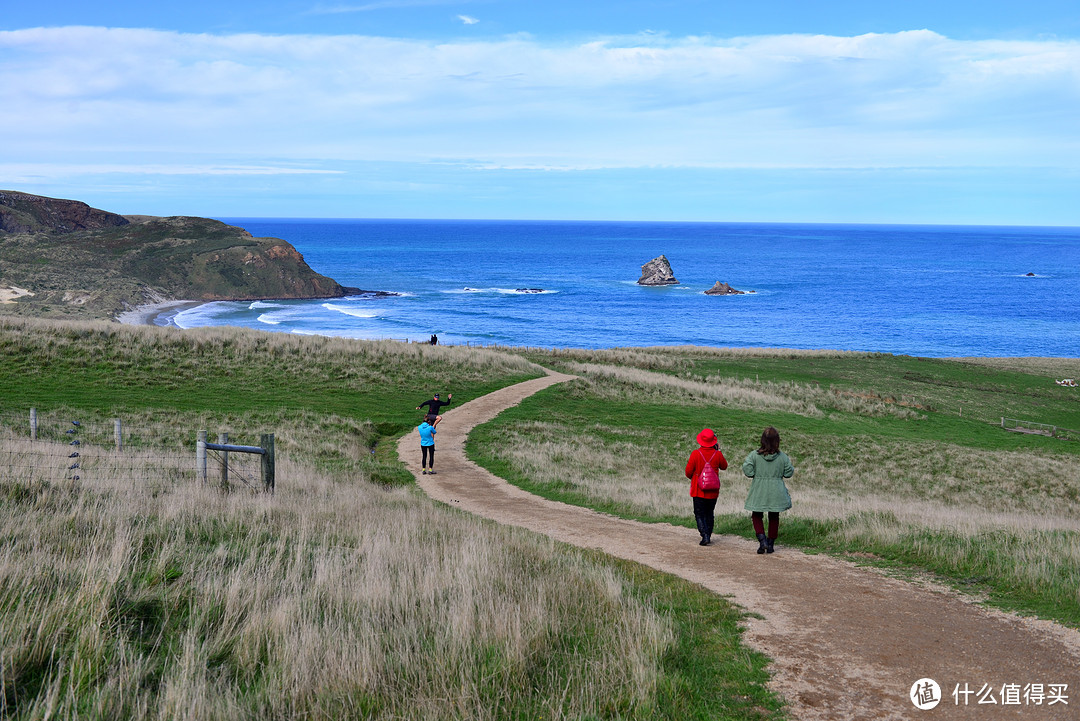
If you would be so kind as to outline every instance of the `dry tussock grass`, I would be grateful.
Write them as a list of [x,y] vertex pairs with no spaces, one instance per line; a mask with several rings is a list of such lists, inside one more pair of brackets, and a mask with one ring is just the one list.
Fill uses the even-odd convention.
[[789,412],[809,416],[823,416],[823,412],[811,403],[783,396],[755,383],[729,378],[706,379],[684,378],[647,370],[606,365],[569,363],[569,371],[582,377],[587,384],[587,392],[604,400],[624,400],[630,397],[639,402],[649,401],[688,404],[708,402],[727,407],[738,407]]
[[95,322],[28,319],[0,316],[0,335],[6,344],[25,348],[24,352],[43,362],[82,354],[90,362],[105,353],[111,363],[132,362],[150,357],[173,361],[180,358],[176,372],[185,370],[184,364],[193,365],[208,357],[225,364],[232,359],[266,358],[278,373],[298,373],[315,378],[331,369],[345,368],[361,375],[360,380],[382,380],[400,373],[411,375],[421,366],[433,371],[445,369],[448,376],[466,369],[481,377],[488,373],[539,373],[539,367],[521,357],[482,348],[364,340],[267,332],[235,327],[209,327],[180,331],[174,328],[126,325],[101,321]]
[[[659,657],[673,640],[668,622],[625,592],[619,576],[539,537],[444,510],[409,490],[384,491],[363,483],[344,483],[278,457],[278,494],[229,493],[192,482],[191,458],[154,452],[116,453],[87,447],[82,481],[62,477],[68,445],[0,440],[0,582],[0,712],[13,717],[202,719],[331,717],[495,719],[504,716],[512,699],[524,699],[531,715],[575,719],[602,708],[648,701],[656,682]],[[49,458],[36,473],[9,460],[29,451]],[[136,468],[157,468],[149,478]]]
[[[287,415],[273,412],[243,413],[143,409],[138,411],[126,411],[121,419],[123,448],[130,450],[150,448],[192,454],[198,430],[208,430],[210,442],[215,442],[219,433],[227,433],[231,444],[258,445],[261,433],[274,433],[276,450],[303,460],[333,459],[358,464],[368,459],[372,445],[379,434],[371,420],[317,413],[304,409],[291,410]],[[84,443],[106,448],[114,445],[115,421],[102,412],[61,407],[37,410],[38,438],[44,441],[68,441],[73,437],[66,435],[73,419],[80,422],[78,437]],[[0,411],[0,439],[28,439],[30,435],[29,411]]]
[[848,358],[870,356],[875,354],[861,351],[850,351],[827,349],[756,348],[722,348],[699,346],[671,346],[664,349],[676,353],[690,353],[702,356],[744,358],[756,357],[807,358]]
[[702,379],[695,376],[678,376],[632,367],[573,362],[567,364],[569,372],[582,376],[588,384],[588,392],[605,400],[621,400],[650,401],[691,405],[707,402],[724,407],[787,412],[809,417],[821,417],[825,415],[819,406],[862,415],[875,416],[891,415],[900,418],[918,418],[918,413],[910,408],[848,393],[837,392],[814,385],[791,382],[775,382],[715,375]]
[[889,442],[862,437],[849,439],[815,437],[811,450],[802,454],[797,483],[806,488],[830,492],[839,496],[871,499],[880,496],[889,498],[927,501],[949,508],[1006,513],[1021,507],[1033,514],[1049,514],[1057,518],[1080,518],[1080,468],[1073,457],[1065,454],[1052,456],[1032,451],[979,450],[946,443]]
[[808,358],[824,358],[857,357],[874,355],[866,352],[823,349],[752,348],[732,348],[701,346],[654,346],[650,347],[599,349],[553,349],[549,352],[552,357],[585,362],[614,363],[642,368],[654,363],[657,368],[684,367],[688,357],[746,358],[757,357]]
[[[1026,451],[978,451],[960,446],[932,443],[891,442],[866,438],[826,440],[815,436],[812,451],[802,452],[799,434],[790,434],[785,446],[798,470],[789,487],[817,498],[815,517],[839,518],[850,512],[852,505],[862,503],[906,516],[906,504],[925,502],[954,514],[958,511],[977,515],[981,510],[997,518],[1010,517],[1018,506],[1026,509],[1025,515],[1080,520],[1080,467],[1070,456],[1052,456]],[[692,437],[682,438],[662,430],[630,432],[623,429],[613,438],[600,425],[583,434],[572,427],[552,422],[523,422],[497,429],[497,440],[486,447],[531,480],[542,483],[572,482],[583,493],[600,498],[613,499],[663,515],[679,515],[685,512],[688,485],[682,473],[689,454],[697,447]],[[725,473],[741,506],[748,483],[738,467],[755,445],[749,442],[741,449],[731,447],[720,427],[722,446],[731,468]],[[657,491],[667,485],[678,492]],[[657,498],[672,499],[658,504]]]
[[579,434],[560,424],[541,422],[523,422],[496,430],[497,438],[487,449],[533,482],[579,493],[591,500],[601,502],[614,500],[626,503],[637,511],[659,516],[685,513],[687,488],[683,484],[670,482],[674,472],[671,455],[675,449],[658,447],[644,432],[634,433],[623,430],[617,439],[604,437],[602,427],[594,427]]
[[553,349],[549,354],[552,359],[568,361],[581,364],[608,364],[639,369],[668,371],[689,369],[692,365],[688,357],[670,352],[664,348],[618,348],[614,349]]
[[[980,451],[943,444],[894,443],[864,438],[836,440],[831,446],[815,436],[813,453],[802,456],[791,433],[785,447],[792,456],[797,472],[788,482],[795,506],[785,517],[840,522],[840,536],[851,541],[902,542],[930,556],[953,560],[962,555],[980,561],[1030,588],[1063,583],[1080,590],[1080,469],[1070,456],[1048,457],[1039,453],[1015,451]],[[636,515],[655,517],[691,517],[689,483],[682,474],[689,454],[697,447],[692,437],[681,438],[663,431],[611,434],[600,425],[585,432],[554,422],[523,422],[497,429],[495,441],[484,447],[533,483],[579,494],[596,503],[618,503]],[[721,434],[730,468],[720,474],[722,487],[715,512],[741,516],[750,481],[741,474],[741,464],[754,445],[735,450]],[[942,533],[954,540],[943,545]]]
[[1069,378],[1080,379],[1080,358],[1022,357],[985,358],[979,357],[963,357],[959,358],[947,359],[971,364],[984,366],[998,370],[1009,370],[1024,373],[1041,375],[1058,379]]

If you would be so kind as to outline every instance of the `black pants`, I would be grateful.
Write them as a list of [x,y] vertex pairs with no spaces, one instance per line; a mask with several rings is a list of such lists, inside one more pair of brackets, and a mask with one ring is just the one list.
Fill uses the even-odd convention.
[[435,445],[429,446],[421,446],[422,456],[422,468],[426,468],[433,469],[435,453]]
[[704,538],[711,536],[713,531],[714,519],[714,511],[717,499],[713,498],[707,498],[693,497],[694,514],[699,533]]

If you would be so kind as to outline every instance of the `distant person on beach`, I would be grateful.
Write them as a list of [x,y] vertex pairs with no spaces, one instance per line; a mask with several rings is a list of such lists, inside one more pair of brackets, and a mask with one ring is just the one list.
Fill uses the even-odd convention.
[[437,426],[442,419],[440,412],[443,406],[449,405],[452,401],[452,393],[448,394],[446,401],[441,401],[438,393],[435,393],[432,399],[427,400],[416,407],[416,410],[427,407],[426,415],[434,417],[434,421],[433,426]]
[[691,453],[685,468],[685,476],[691,480],[690,493],[693,500],[694,515],[701,540],[699,544],[703,546],[711,545],[711,539],[714,523],[714,511],[719,492],[718,471],[727,470],[728,464],[723,454],[719,449],[718,439],[711,429],[705,428],[695,437],[699,447]]
[[438,344],[438,338],[436,334],[432,334],[430,338],[430,345],[434,346]]
[[434,415],[428,414],[422,423],[418,426],[418,430],[421,440],[422,466],[422,475],[432,475],[437,473],[434,469],[435,445],[435,436],[437,432],[433,423],[435,419]]
[[[783,479],[792,477],[794,470],[789,457],[779,450],[780,438],[778,431],[770,425],[762,434],[760,447],[748,455],[742,467],[743,473],[752,480],[744,508],[750,511],[753,525],[759,544],[757,554],[774,553],[774,543],[778,535],[779,513],[792,508],[792,499]],[[768,512],[768,534],[763,526],[763,515]]]

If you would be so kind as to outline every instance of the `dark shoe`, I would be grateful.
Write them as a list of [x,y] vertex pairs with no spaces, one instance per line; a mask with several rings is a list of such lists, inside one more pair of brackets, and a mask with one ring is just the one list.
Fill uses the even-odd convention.
[[423,469],[422,471],[422,475],[427,475],[428,473],[427,469]]
[[707,539],[703,536],[701,540],[700,539],[699,545],[704,546],[709,545]]
[[437,473],[434,469],[428,471],[428,475],[433,475],[437,474]]
[[770,554],[774,552],[774,543],[775,539],[768,538],[770,539],[766,539],[766,553]]
[[710,534],[706,534],[705,539],[705,545],[711,545],[711,532]]
[[756,535],[759,542],[759,546],[757,550],[757,554],[762,554],[766,553],[767,545],[767,540],[765,534],[761,533]]

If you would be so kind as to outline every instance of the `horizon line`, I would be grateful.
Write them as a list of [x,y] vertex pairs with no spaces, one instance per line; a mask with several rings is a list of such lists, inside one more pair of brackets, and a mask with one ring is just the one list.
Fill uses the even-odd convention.
[[[621,224],[686,224],[709,225],[794,225],[843,226],[904,227],[943,228],[1018,228],[1072,230],[1080,230],[1080,225],[1069,225],[1002,223],[957,223],[865,221],[772,221],[750,220],[726,220],[622,219],[571,219],[515,218],[424,218],[390,217],[310,216],[215,215],[211,216],[187,216],[192,217],[205,217],[221,221],[226,220],[309,221],[451,223],[536,223],[569,224],[574,223]],[[130,213],[125,215],[148,215],[137,213]],[[183,217],[179,216],[152,216],[157,217]]]

